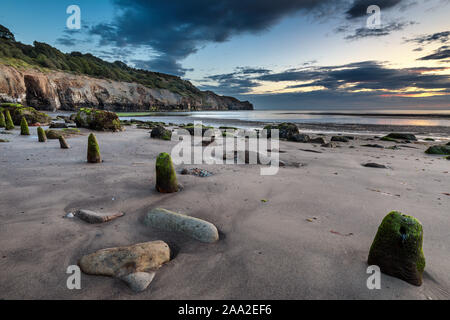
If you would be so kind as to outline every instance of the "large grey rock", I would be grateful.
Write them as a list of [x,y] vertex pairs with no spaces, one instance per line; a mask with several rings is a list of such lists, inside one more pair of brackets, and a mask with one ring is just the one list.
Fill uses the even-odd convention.
[[137,273],[132,273],[124,276],[120,278],[135,292],[141,292],[145,290],[150,284],[154,278],[155,274],[155,272],[135,272]]
[[88,255],[84,256],[79,260],[78,264],[83,272],[87,274],[95,275],[112,276],[121,278],[132,273],[141,272],[152,272],[157,270],[165,263],[170,261],[170,248],[164,241],[153,241],[125,247],[120,247],[103,249]]
[[157,208],[150,211],[146,216],[144,221],[145,225],[159,229],[169,231],[178,232],[205,243],[211,243],[216,242],[219,238],[218,229],[211,223],[203,220],[160,208]]
[[93,224],[103,223],[106,222],[111,221],[117,218],[124,216],[124,213],[109,214],[105,215],[104,214],[100,214],[96,212],[88,210],[81,209],[76,211],[74,215],[78,218],[86,222]]

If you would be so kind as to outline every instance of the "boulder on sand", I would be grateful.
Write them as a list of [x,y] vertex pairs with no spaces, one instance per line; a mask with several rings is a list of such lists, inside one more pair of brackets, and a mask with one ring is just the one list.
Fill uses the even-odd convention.
[[348,143],[349,141],[350,140],[346,137],[342,136],[333,136],[331,139],[331,141],[335,142],[339,142]]
[[203,220],[160,208],[157,208],[150,211],[146,216],[144,222],[145,225],[153,227],[157,229],[181,233],[199,241],[207,243],[212,243],[219,240],[219,234],[217,228],[211,223]]
[[324,138],[322,137],[317,137],[315,138],[310,140],[309,143],[316,144],[326,144],[326,142]]
[[386,136],[383,138],[395,139],[393,140],[398,139],[413,141],[417,141],[417,139],[415,135],[414,134],[406,133],[391,133]]
[[172,134],[172,133],[170,130],[166,129],[162,126],[157,125],[151,132],[151,138],[153,138],[165,140],[171,140]]
[[77,113],[75,117],[75,124],[79,127],[100,131],[112,131],[116,132],[122,130],[121,124],[119,118],[116,113],[92,108],[80,108]]
[[158,192],[163,193],[173,193],[179,191],[179,187],[175,170],[172,161],[171,156],[167,153],[161,153],[158,157],[156,161],[156,188]]
[[436,145],[429,148],[424,152],[428,154],[446,155],[450,155],[450,145],[448,144],[446,145]]
[[422,248],[423,238],[423,231],[421,223],[413,217],[404,215],[398,212],[393,211],[384,218],[380,226],[370,249],[368,260],[368,265],[377,265],[383,273],[396,277],[419,287],[422,283],[422,276],[425,266],[425,259]]
[[[279,130],[279,137],[280,139],[284,139],[289,141],[300,142],[304,142],[302,138],[305,138],[306,135],[302,136],[304,137],[299,137],[299,130],[296,124],[292,123],[280,123],[282,124],[274,125],[268,125],[264,127],[264,130],[267,130],[267,138],[271,138],[271,130]],[[306,142],[308,142],[309,140],[309,136],[308,138]]]
[[79,260],[78,264],[84,273],[93,275],[112,276],[120,278],[132,273],[141,272],[152,272],[157,270],[165,263],[170,261],[170,248],[164,241],[154,241],[152,242],[141,243],[131,246],[103,249],[88,255],[84,256]]
[[108,222],[120,217],[124,216],[124,213],[121,212],[113,214],[100,214],[96,212],[89,210],[80,209],[75,212],[74,216],[86,222],[93,224]]

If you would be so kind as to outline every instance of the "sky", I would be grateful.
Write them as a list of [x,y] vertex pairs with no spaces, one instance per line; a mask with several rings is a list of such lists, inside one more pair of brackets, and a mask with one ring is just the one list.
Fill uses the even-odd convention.
[[[109,61],[120,60],[133,67],[177,75],[190,81],[202,90],[211,90],[222,95],[228,95],[252,102],[257,109],[416,109],[450,109],[450,0],[242,0],[69,0],[2,0],[0,22],[14,33],[17,41],[30,44],[34,41],[45,42],[65,52],[79,51],[93,54]],[[66,23],[70,15],[66,11],[71,4],[79,6],[81,13],[81,30],[68,30]],[[370,5],[376,5],[380,10],[379,21],[376,14],[367,11]]]

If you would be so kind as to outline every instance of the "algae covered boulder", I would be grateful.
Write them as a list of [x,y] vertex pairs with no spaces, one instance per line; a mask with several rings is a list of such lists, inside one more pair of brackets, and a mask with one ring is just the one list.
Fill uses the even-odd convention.
[[172,134],[172,133],[170,130],[166,129],[162,126],[158,126],[151,130],[151,138],[153,138],[165,140],[171,140]]
[[[298,136],[299,134],[299,130],[296,124],[292,123],[280,123],[282,124],[274,125],[269,125],[264,127],[264,130],[267,130],[267,137],[271,139],[271,130],[275,130],[278,129],[279,131],[279,138],[281,139],[285,139],[289,141],[299,142],[303,142],[303,139],[299,139]],[[309,137],[307,140],[309,141]]]
[[13,123],[19,126],[24,116],[29,124],[33,124],[37,123],[44,124],[48,123],[52,120],[47,114],[38,111],[32,107],[26,107],[20,104],[6,103],[0,104],[0,111],[9,111],[12,118]]
[[191,134],[189,135],[194,136],[196,132],[200,132],[200,130],[203,137],[208,130],[213,130],[214,128],[210,126],[208,126],[197,124],[196,125],[192,124],[188,124],[184,126],[181,126],[182,129],[186,130]]
[[116,113],[107,111],[90,108],[80,108],[77,113],[75,117],[75,122],[78,127],[87,128],[92,130],[101,131],[112,131],[116,132],[122,130],[121,124],[119,118]]
[[21,121],[21,135],[30,135],[29,130],[28,124],[24,116]]
[[167,153],[161,153],[158,157],[156,161],[156,188],[158,192],[165,193],[171,193],[178,192],[179,188],[176,173],[172,161],[171,156]]
[[101,161],[101,157],[98,143],[96,138],[94,134],[91,133],[89,136],[88,141],[87,158],[87,162],[90,163],[100,163]]
[[413,141],[417,141],[417,139],[415,135],[414,134],[406,133],[391,133],[386,136],[382,138],[393,139],[393,140],[397,139]]
[[14,128],[15,127],[10,114],[9,110],[6,110],[5,113],[6,120],[6,124],[5,129],[8,130],[13,130]]
[[42,129],[44,128],[38,127],[37,131],[38,135],[38,141],[41,142],[45,142],[47,141],[47,137],[44,130]]
[[370,249],[368,260],[368,265],[377,265],[383,273],[396,277],[419,287],[422,283],[422,276],[425,266],[425,259],[422,248],[423,238],[423,229],[421,224],[416,218],[393,211],[384,218],[380,226]]
[[5,128],[6,126],[6,122],[5,117],[3,113],[4,112],[0,112],[0,128]]
[[448,145],[436,145],[429,148],[424,152],[428,154],[445,155],[450,155],[450,145],[446,144]]

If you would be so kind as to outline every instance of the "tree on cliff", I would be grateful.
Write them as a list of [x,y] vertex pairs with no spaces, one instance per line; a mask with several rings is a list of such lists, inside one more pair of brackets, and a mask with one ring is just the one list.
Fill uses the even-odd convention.
[[6,39],[9,40],[15,41],[15,38],[12,32],[7,28],[2,25],[0,25],[0,38]]

